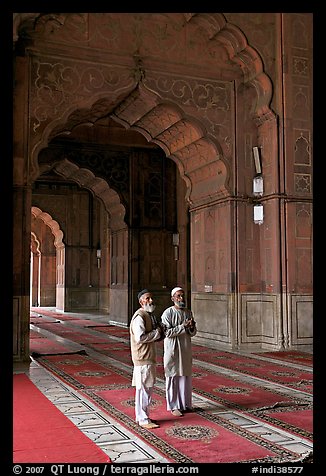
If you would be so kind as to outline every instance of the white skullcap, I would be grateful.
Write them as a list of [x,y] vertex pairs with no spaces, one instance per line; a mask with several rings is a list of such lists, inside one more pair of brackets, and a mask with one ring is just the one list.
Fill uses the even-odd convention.
[[171,293],[171,297],[173,297],[176,292],[180,290],[184,290],[183,289],[182,287],[176,287],[172,289]]

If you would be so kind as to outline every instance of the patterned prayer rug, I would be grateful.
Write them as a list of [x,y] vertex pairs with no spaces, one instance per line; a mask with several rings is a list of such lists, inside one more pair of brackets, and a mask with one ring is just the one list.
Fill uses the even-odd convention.
[[101,322],[95,324],[93,320],[89,319],[70,319],[69,322],[69,324],[78,326],[82,327],[86,327],[93,328],[97,330],[99,330],[96,328],[103,327],[107,327],[107,324],[103,323],[99,323]]
[[256,353],[252,355],[258,355],[272,359],[283,360],[291,363],[300,364],[312,367],[313,365],[313,354],[306,353],[297,351],[280,351],[276,352],[268,352]]
[[49,317],[37,316],[31,316],[30,319],[30,323],[36,325],[41,324],[48,323],[61,322],[59,321]]
[[[305,371],[287,366],[282,363],[263,361],[259,359],[206,348],[201,346],[196,345],[192,347],[194,359],[198,364],[206,362],[244,374],[249,375],[275,383],[288,386],[295,389],[312,394],[313,376],[312,372]],[[130,345],[117,342],[114,345],[98,343],[89,345],[95,350],[109,356],[119,361],[126,363],[131,362],[130,355]],[[157,343],[157,352],[158,356],[157,360],[159,372],[163,361],[163,342]]]
[[30,344],[30,350],[31,356],[35,358],[44,355],[48,355],[55,354],[53,355],[62,354],[81,353],[86,354],[85,350],[78,350],[80,351],[73,350],[68,346],[63,345],[57,342],[43,336],[44,337],[35,338],[31,339]]
[[35,324],[39,328],[49,331],[58,336],[60,336],[80,344],[95,343],[107,343],[107,338],[87,332],[87,329],[83,328],[72,329],[72,327],[69,327],[59,321],[55,322],[43,322]]
[[[198,361],[208,362],[225,368],[234,370],[241,373],[254,376],[272,382],[289,386],[295,389],[304,391],[312,394],[313,388],[313,380],[312,373],[283,365],[282,362],[272,362],[259,359],[252,356],[246,356],[225,351],[221,351],[194,344],[193,349],[194,358]],[[70,339],[75,342],[87,344],[103,343],[102,351],[106,354],[105,345],[108,340],[89,336],[85,333],[79,334],[63,327],[57,327],[57,323],[53,324],[47,323],[40,323],[38,326]],[[108,334],[112,336],[125,338],[129,346],[129,333],[128,329],[117,326],[102,326],[95,329],[97,332]],[[124,362],[128,362],[128,357],[124,353],[122,347],[118,356],[112,348],[111,356]],[[163,342],[157,344],[158,354],[158,363],[162,359],[163,351]],[[125,348],[126,353],[129,353],[129,349]],[[101,351],[100,346],[95,349]],[[275,354],[284,354],[280,352]]]
[[270,423],[286,431],[290,431],[299,436],[301,436],[313,441],[313,410],[310,405],[310,409],[305,407],[300,408],[300,406],[295,407],[295,405],[291,406],[280,405],[273,408],[260,409],[250,412],[252,415],[268,423]]
[[37,361],[53,372],[62,379],[77,389],[91,388],[111,388],[113,389],[130,386],[131,380],[128,374],[120,371],[106,364],[100,363],[89,357],[88,355],[73,354],[68,356],[62,355],[41,356]]
[[128,339],[129,339],[129,328],[111,325],[106,325],[108,326],[101,326],[101,328],[95,329],[98,331],[112,336],[121,337]]
[[45,338],[47,337],[44,336],[40,333],[31,329],[30,332],[30,339],[34,339]]
[[31,307],[30,310],[34,313],[41,315],[57,318],[64,319],[62,318],[69,319],[72,317],[67,316],[61,312],[58,312],[53,310],[42,308],[35,307]]
[[[244,382],[240,375],[229,377],[217,370],[207,369],[203,366],[193,365],[193,391],[197,394],[202,396],[228,408],[240,411],[244,411],[264,420],[281,427],[285,430],[306,438],[312,441],[312,432],[309,428],[308,422],[313,420],[313,412],[311,398],[289,396],[288,392],[282,391],[282,387],[267,387],[259,380],[255,382]],[[127,349],[121,349],[120,344],[117,343],[106,353],[118,361],[130,364],[131,360]],[[157,373],[160,378],[164,380],[164,371],[162,361],[159,361],[157,367]],[[273,419],[273,413],[269,414],[267,412],[277,408],[278,418]],[[101,353],[103,344],[96,344],[93,346]],[[291,421],[287,424],[286,416],[290,412],[292,416]]]
[[174,417],[166,409],[165,396],[154,392],[153,399],[153,407],[149,416],[160,424],[159,428],[149,431],[140,427],[135,423],[134,408],[134,389],[129,388],[121,390],[105,390],[85,391],[88,397],[92,398],[97,404],[116,417],[128,428],[152,445],[173,463],[188,463],[192,462],[203,463],[222,463],[241,462],[278,460],[283,457],[294,458],[294,454],[285,452],[274,444],[267,444],[263,438],[240,429],[219,417],[218,413],[198,412],[185,413],[183,417],[179,418]]
[[[252,461],[271,462],[294,461],[298,455],[279,447],[276,443],[246,431],[222,416],[223,411],[234,411],[253,416],[257,420],[301,437],[312,440],[312,404],[309,395],[312,391],[312,373],[291,367],[285,362],[259,359],[254,356],[244,356],[193,344],[194,363],[193,368],[193,392],[212,402],[211,409],[198,408],[193,412],[176,420],[164,408],[165,394],[157,387],[152,417],[160,420],[160,428],[152,431],[142,429],[134,422],[134,412],[133,389],[131,384],[132,363],[130,353],[129,330],[116,326],[90,326],[80,331],[62,323],[46,323],[42,321],[38,326],[80,344],[110,358],[110,362],[116,361],[117,366],[101,362],[88,355],[44,355],[37,360],[58,376],[93,400],[102,408],[139,436],[144,438],[172,462],[247,462]],[[157,375],[164,381],[163,366],[163,341],[157,344],[158,354]],[[302,391],[296,399],[295,392],[290,393],[285,390],[293,388]],[[235,454],[239,446],[248,450],[246,454]],[[263,382],[273,382],[281,385],[275,388]],[[219,439],[221,434],[227,446],[225,448]],[[125,370],[118,366],[119,361],[124,364]],[[243,445],[241,438],[245,440],[248,446]],[[187,428],[179,428],[187,423]]]
[[297,455],[280,447],[276,444],[267,441],[262,437],[237,426],[220,416],[215,406],[214,411],[198,410],[185,414],[182,418],[176,419],[166,409],[165,392],[157,390],[153,398],[152,419],[159,420],[160,428],[150,431],[142,428],[137,425],[134,418],[134,391],[130,383],[130,377],[127,373],[115,369],[109,365],[95,362],[87,356],[81,355],[70,356],[51,356],[41,357],[38,361],[66,382],[94,401],[97,405],[139,436],[144,439],[169,460],[176,463],[191,462],[250,462],[254,461],[267,462],[277,462],[294,459]]

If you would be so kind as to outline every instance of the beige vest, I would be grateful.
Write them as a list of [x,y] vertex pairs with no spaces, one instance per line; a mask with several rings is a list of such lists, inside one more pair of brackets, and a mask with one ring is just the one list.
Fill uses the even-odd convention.
[[151,332],[153,329],[152,321],[148,313],[142,309],[138,309],[134,314],[131,320],[130,325],[130,340],[132,361],[135,366],[139,366],[149,364],[156,364],[156,346],[154,341],[149,343],[137,343],[133,331],[133,323],[135,316],[139,315],[143,318],[145,325],[146,332]]

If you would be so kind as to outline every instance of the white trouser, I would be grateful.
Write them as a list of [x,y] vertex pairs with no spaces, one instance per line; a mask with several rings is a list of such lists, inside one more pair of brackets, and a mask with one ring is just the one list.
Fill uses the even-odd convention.
[[175,376],[173,377],[166,377],[166,392],[167,410],[173,410],[177,409],[181,410],[192,409],[192,376]]
[[144,424],[149,423],[149,412],[152,395],[153,391],[153,387],[142,386],[141,388],[136,388],[135,395],[135,411],[136,421],[140,424]]

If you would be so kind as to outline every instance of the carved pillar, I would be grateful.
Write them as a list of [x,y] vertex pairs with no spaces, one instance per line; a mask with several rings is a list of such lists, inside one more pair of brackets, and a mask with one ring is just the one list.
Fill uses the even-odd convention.
[[188,206],[187,202],[185,200],[186,192],[187,192],[185,183],[178,175],[177,180],[177,192],[176,190],[177,198],[177,230],[179,234],[179,244],[178,248],[175,252],[174,258],[177,262],[176,271],[176,285],[183,286],[187,297],[188,305],[191,303],[191,287],[190,264],[190,228]]
[[15,63],[13,123],[13,142],[14,146],[13,161],[13,274],[13,358],[15,364],[24,365],[29,363],[29,330],[30,308],[30,261],[31,213],[31,198],[32,194],[31,187],[27,184],[28,170],[28,156],[26,139],[27,135],[26,130],[28,125],[27,116],[28,95],[27,72],[28,67],[26,58],[16,57]]
[[296,14],[282,13],[280,17],[282,32],[281,38],[282,60],[279,73],[283,82],[281,99],[283,108],[281,118],[283,127],[281,141],[282,139],[281,169],[283,173],[283,184],[285,197],[281,204],[282,226],[286,233],[281,233],[283,256],[284,254],[282,291],[283,301],[283,324],[286,347],[300,349],[311,348],[313,341],[313,182],[313,25],[312,14]]
[[30,246],[31,224],[31,197],[32,195],[30,187],[14,186],[13,195],[13,299],[13,352],[14,362],[25,363],[29,362],[29,331],[30,309]]
[[129,233],[127,229],[123,229],[121,230],[112,230],[111,235],[111,242],[110,246],[111,252],[111,271],[110,294],[110,322],[128,325],[129,313],[128,285],[129,281],[128,265],[129,255]]
[[57,247],[56,258],[56,309],[64,311],[65,305],[65,295],[64,297],[65,289],[65,248],[63,244]]
[[40,304],[40,274],[39,270],[40,266],[40,254],[38,253],[33,253],[35,252],[31,253],[31,277],[30,275],[31,283],[31,291],[30,296],[31,302],[31,306],[39,306]]

